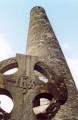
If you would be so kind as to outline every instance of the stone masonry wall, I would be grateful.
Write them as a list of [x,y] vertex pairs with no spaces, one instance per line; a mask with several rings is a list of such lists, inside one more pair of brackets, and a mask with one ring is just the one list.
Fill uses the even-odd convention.
[[30,20],[28,36],[27,45],[26,55],[37,56],[39,57],[41,61],[42,61],[48,65],[49,65],[49,67],[55,71],[58,76],[63,76],[67,87],[68,93],[68,99],[66,103],[62,106],[57,114],[53,119],[54,120],[78,120],[78,92],[76,88],[75,84],[69,69],[64,56],[61,49],[56,37],[49,21],[46,14],[45,10],[41,7],[34,7],[31,11],[30,16]]

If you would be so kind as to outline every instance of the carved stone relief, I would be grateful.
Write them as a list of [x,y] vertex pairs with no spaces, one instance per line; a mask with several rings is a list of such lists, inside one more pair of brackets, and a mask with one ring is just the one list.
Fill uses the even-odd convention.
[[[19,67],[18,64],[19,61],[17,62],[16,58],[12,58],[5,60],[0,63],[0,72],[3,77],[4,77],[4,81],[6,85],[8,81],[9,82],[12,82],[12,86],[13,87],[15,88],[14,89],[18,89],[18,92],[19,90],[22,97],[23,93],[26,97],[26,95],[31,89],[34,90],[38,90],[38,92],[35,96],[35,97],[40,94],[43,94],[43,98],[44,96],[44,94],[50,94],[52,97],[52,98],[51,102],[49,106],[46,110],[46,113],[41,113],[37,115],[38,119],[40,118],[45,119],[43,118],[47,119],[45,120],[52,119],[58,111],[61,105],[64,104],[67,99],[67,91],[64,81],[64,79],[59,78],[55,73],[55,72],[51,70],[51,68],[44,63],[39,61],[39,63],[37,58],[35,63],[33,60],[35,60],[35,59],[31,59],[33,58],[29,56],[27,57],[29,58],[24,58],[30,60],[29,64],[30,63],[32,64],[30,64],[27,65],[28,68],[25,68],[25,70],[21,68],[23,70],[22,74],[20,74],[21,72],[20,67],[19,70],[16,74],[12,75],[8,75],[8,77],[6,74],[6,76],[1,73],[3,73],[9,69],[16,67]],[[41,82],[38,77],[34,74],[34,70],[36,70],[42,73],[48,80],[47,84],[46,82],[45,84],[42,80]],[[27,69],[28,71],[28,77],[25,72]],[[3,86],[3,82],[1,79],[2,84]],[[30,68],[33,66],[35,68]],[[11,83],[10,85],[10,90],[11,88]],[[13,89],[13,88],[12,89],[12,93],[13,91]],[[32,63],[31,61],[31,60],[33,61]],[[27,64],[26,62],[25,65]],[[54,98],[54,103],[53,101]],[[37,57],[33,57],[35,58]],[[21,64],[20,62],[19,64]],[[29,71],[28,69],[29,67]],[[22,57],[21,58],[22,60]],[[9,89],[9,86],[8,87]]]

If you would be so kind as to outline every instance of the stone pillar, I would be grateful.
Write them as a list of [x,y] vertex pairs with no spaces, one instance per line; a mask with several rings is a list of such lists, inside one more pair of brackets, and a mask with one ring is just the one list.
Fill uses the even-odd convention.
[[49,21],[46,14],[45,10],[41,7],[34,7],[31,11],[30,16],[30,20],[28,36],[27,45],[26,55],[37,56],[38,56],[40,60],[48,65],[58,76],[63,77],[68,91],[68,97],[67,102],[63,105],[61,107],[59,111],[56,115],[52,120],[78,120],[78,92],[75,85],[74,81],[67,64],[64,56],[61,49],[56,37]]

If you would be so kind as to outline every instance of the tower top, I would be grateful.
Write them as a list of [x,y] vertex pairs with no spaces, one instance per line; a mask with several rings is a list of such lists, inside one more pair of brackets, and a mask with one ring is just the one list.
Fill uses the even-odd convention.
[[45,11],[43,7],[40,6],[36,6],[32,8],[30,14],[30,15],[42,12],[46,13],[45,12]]

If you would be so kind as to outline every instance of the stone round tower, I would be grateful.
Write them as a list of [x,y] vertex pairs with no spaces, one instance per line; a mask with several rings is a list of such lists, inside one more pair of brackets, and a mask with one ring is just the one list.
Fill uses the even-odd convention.
[[[63,58],[63,54],[61,54],[61,50],[59,46],[59,44],[57,40],[53,30],[47,17],[45,11],[42,7],[35,7],[31,10],[30,17],[30,21],[29,28],[27,44],[27,50],[26,54],[30,55],[34,56],[32,55],[43,57],[43,58],[47,56],[48,60],[50,57],[54,57],[53,58],[57,55],[60,59],[60,57]],[[55,53],[54,51],[56,51],[56,55]]]
[[64,78],[65,83],[68,91],[68,99],[66,103],[62,106],[61,107],[59,111],[53,119],[54,120],[78,120],[78,93],[73,79],[67,64],[64,56],[61,49],[56,37],[49,21],[45,11],[42,7],[37,7],[39,6],[32,8],[30,15],[30,20],[28,36],[27,45],[26,55],[37,56],[41,59],[40,60],[47,64],[58,76]]

